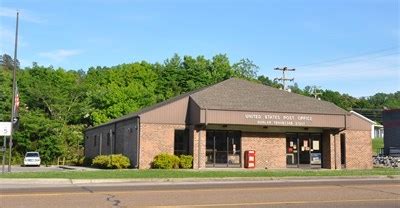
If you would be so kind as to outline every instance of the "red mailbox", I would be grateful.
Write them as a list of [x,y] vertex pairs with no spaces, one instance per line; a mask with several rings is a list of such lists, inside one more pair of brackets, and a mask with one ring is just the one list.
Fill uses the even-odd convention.
[[253,150],[248,150],[244,152],[246,153],[244,155],[245,163],[245,168],[255,168],[255,160],[256,152]]

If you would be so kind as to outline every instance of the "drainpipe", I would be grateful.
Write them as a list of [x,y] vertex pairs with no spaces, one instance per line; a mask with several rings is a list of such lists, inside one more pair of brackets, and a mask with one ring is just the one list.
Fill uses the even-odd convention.
[[99,140],[99,155],[102,155],[102,134],[104,133],[100,133]]
[[113,149],[114,145],[113,144],[113,140],[112,129],[110,129],[108,135],[109,133],[110,145],[110,154],[113,154]]
[[139,161],[140,153],[140,118],[138,115],[136,125],[136,131],[137,135],[136,140],[137,138],[137,145],[136,143],[137,150],[136,155],[137,153],[136,162],[136,168],[139,169],[139,163],[140,159]]
[[[113,134],[114,136],[114,144],[115,142],[114,149],[114,153],[117,153],[117,128],[116,127],[117,123],[115,121],[114,126]],[[122,150],[121,153],[122,155]],[[123,148],[123,145],[122,146]]]

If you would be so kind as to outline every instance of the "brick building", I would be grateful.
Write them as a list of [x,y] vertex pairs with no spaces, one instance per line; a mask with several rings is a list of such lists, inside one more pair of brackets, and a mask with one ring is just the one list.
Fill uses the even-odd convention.
[[153,157],[162,152],[174,154],[189,154],[194,156],[193,169],[199,169],[213,167],[221,167],[244,168],[244,151],[251,150],[256,150],[256,168],[264,169],[291,168],[365,169],[372,168],[372,155],[370,134],[371,126],[369,122],[342,109],[329,102],[319,100],[280,90],[263,85],[239,79],[232,78],[208,87],[181,95],[137,112],[98,126],[90,128],[85,131],[85,156],[90,157],[103,154],[122,153],[130,158],[133,167],[144,169],[150,168]]

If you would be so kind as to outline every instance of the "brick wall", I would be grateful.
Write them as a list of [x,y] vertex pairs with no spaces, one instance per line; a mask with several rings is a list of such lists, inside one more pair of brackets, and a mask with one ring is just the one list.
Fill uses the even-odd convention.
[[[242,157],[244,160],[244,151],[249,150],[256,150],[256,167],[261,169],[268,168],[274,169],[279,168],[286,168],[286,135],[283,133],[264,133],[242,132]],[[244,168],[244,161],[242,165]]]
[[174,137],[175,129],[185,129],[185,125],[156,124],[148,124],[140,123],[140,144],[139,169],[146,169],[151,168],[151,163],[156,155],[165,152],[165,153],[174,154]]
[[345,137],[346,145],[346,169],[370,169],[373,167],[372,162],[372,142],[370,136],[370,131],[345,130],[346,139]]
[[331,169],[341,169],[341,156],[340,135],[338,134],[334,135],[332,132],[328,131],[324,131],[322,138],[322,168]]
[[[206,130],[196,129],[194,129],[192,130],[193,134],[193,168],[196,169],[200,169],[205,168],[206,156]],[[199,153],[199,141],[200,143],[200,158],[198,157]]]
[[330,169],[335,167],[331,165],[335,163],[333,163],[333,152],[331,152],[331,147],[333,144],[333,142],[331,140],[331,136],[330,132],[326,131],[323,132],[322,141],[322,168],[325,168]]

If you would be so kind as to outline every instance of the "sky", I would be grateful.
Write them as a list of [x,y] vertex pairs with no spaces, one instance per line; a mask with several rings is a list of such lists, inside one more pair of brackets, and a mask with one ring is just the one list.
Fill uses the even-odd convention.
[[45,66],[61,67],[68,70],[85,70],[93,66],[110,66],[144,60],[153,63],[162,62],[175,54],[195,56],[202,55],[209,59],[218,54],[227,54],[232,64],[244,58],[252,60],[259,68],[258,75],[265,75],[272,79],[281,76],[280,72],[272,69],[279,67],[295,68],[296,71],[288,73],[287,77],[294,78],[299,87],[303,88],[308,85],[337,91],[357,97],[374,95],[379,92],[392,93],[400,90],[400,0],[333,0],[329,1],[311,0],[133,0],[58,0],[0,0],[0,53],[14,55],[14,42],[16,11],[20,11],[18,51],[18,57],[23,67],[31,66],[33,61]]

